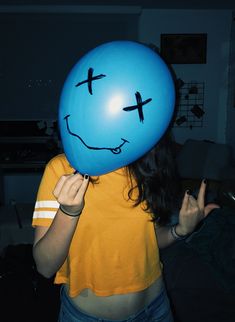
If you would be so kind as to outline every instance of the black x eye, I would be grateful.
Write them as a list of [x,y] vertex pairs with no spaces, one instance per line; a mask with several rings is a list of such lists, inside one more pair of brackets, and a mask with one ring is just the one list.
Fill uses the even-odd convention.
[[138,109],[139,118],[142,123],[144,122],[143,105],[144,105],[150,102],[151,100],[152,102],[152,98],[146,99],[148,100],[142,101],[141,93],[137,92],[135,94],[137,105],[130,106],[126,107],[123,108],[124,111],[134,111],[132,110]]
[[91,95],[93,94],[92,91],[92,81],[100,79],[104,77],[106,77],[106,75],[102,74],[96,75],[98,76],[93,76],[93,72],[94,70],[93,68],[89,68],[88,70],[88,74],[87,79],[83,81],[76,84],[75,87],[77,87],[83,84],[87,83],[88,85],[88,90]]

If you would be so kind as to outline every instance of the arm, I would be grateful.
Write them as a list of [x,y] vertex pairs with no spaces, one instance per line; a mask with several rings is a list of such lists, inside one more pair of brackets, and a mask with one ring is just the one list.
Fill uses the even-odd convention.
[[[175,227],[175,231],[177,235],[184,237],[192,233],[200,221],[204,218],[214,209],[220,207],[215,204],[209,204],[205,207],[205,198],[206,184],[205,180],[203,180],[200,187],[197,199],[190,195],[188,191],[186,191],[183,200],[181,208],[179,214],[179,223]],[[177,240],[172,234],[171,227],[167,226],[163,227],[155,224],[155,228],[158,241],[159,248],[163,248],[169,246]]]
[[70,244],[79,221],[79,213],[81,213],[84,206],[84,196],[90,179],[86,176],[83,178],[79,173],[74,175],[62,176],[58,182],[53,192],[54,195],[65,211],[72,214],[77,214],[74,216],[69,216],[59,208],[54,219],[50,227],[45,227],[37,226],[35,232],[35,236],[33,250],[34,259],[39,273],[48,278],[54,275],[64,262],[67,256],[69,250]]

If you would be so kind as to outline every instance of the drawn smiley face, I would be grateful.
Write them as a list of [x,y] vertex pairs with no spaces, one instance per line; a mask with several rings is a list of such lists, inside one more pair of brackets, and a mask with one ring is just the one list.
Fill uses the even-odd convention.
[[156,144],[163,134],[168,126],[173,113],[175,96],[173,81],[169,70],[161,58],[147,46],[132,41],[114,41],[99,46],[89,52],[78,61],[69,74],[64,85],[61,96],[59,110],[59,123],[63,147],[67,158],[71,165],[82,174],[86,173],[90,175],[101,175],[127,165],[142,156]]

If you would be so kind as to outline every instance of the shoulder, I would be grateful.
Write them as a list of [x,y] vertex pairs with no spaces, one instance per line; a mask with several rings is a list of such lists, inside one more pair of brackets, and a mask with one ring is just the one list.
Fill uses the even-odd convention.
[[48,163],[50,165],[56,165],[60,164],[69,165],[69,163],[64,153],[60,153],[62,154],[59,154],[50,159]]
[[58,175],[70,174],[74,172],[75,170],[69,163],[64,153],[62,153],[55,156],[47,163],[46,168],[47,170],[52,171]]

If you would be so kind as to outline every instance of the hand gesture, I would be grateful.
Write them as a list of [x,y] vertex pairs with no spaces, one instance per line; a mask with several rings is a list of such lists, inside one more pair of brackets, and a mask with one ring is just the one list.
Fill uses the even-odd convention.
[[176,231],[180,236],[184,236],[193,232],[196,227],[200,221],[204,219],[212,210],[220,207],[216,204],[212,203],[205,205],[206,180],[203,180],[201,184],[197,198],[193,197],[187,190],[185,193],[180,211],[179,216],[179,222],[176,227]]
[[69,213],[77,213],[81,212],[84,206],[84,198],[89,182],[89,178],[86,174],[84,177],[81,174],[77,173],[75,174],[67,175],[63,175],[59,180],[53,192],[53,193],[60,205],[62,205],[68,212]]

